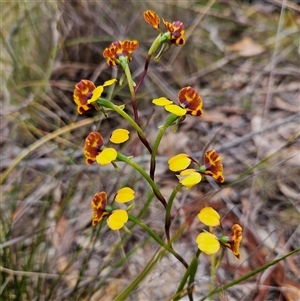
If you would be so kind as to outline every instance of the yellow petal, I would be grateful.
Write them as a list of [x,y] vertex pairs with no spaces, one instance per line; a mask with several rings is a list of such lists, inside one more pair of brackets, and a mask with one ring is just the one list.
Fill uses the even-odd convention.
[[184,177],[189,175],[195,172],[196,172],[196,170],[191,168],[190,169],[186,169],[180,172],[180,176]]
[[153,99],[152,102],[154,104],[158,106],[164,106],[169,105],[173,103],[173,101],[169,100],[168,99],[164,97],[160,97],[160,98]]
[[121,229],[128,220],[128,214],[126,210],[117,209],[119,210],[114,210],[111,215],[107,218],[107,224],[109,228],[113,230],[117,230]]
[[180,183],[184,186],[188,188],[191,188],[200,182],[202,178],[201,174],[192,169],[187,169],[180,173],[180,176],[184,176],[183,177],[180,181]]
[[97,154],[96,160],[99,165],[106,165],[110,163],[116,159],[117,157],[117,151],[113,148],[105,148],[98,156]]
[[219,249],[220,248],[220,244],[215,235],[212,234],[207,232],[202,232],[197,236],[196,241],[197,244],[199,249],[203,252],[207,254],[212,254],[216,253]]
[[119,190],[118,191],[115,198],[116,202],[121,203],[125,203],[133,200],[134,198],[134,194],[135,194],[134,190],[133,190],[129,187],[124,187]]
[[97,86],[99,87],[95,87],[97,88],[93,91],[92,96],[88,101],[89,104],[98,100],[99,97],[101,96],[104,89],[103,86]]
[[182,153],[183,154],[179,154],[169,159],[168,163],[169,165],[169,169],[174,172],[182,170],[186,168],[190,165],[191,161],[190,157],[186,154]]
[[128,140],[130,132],[128,130],[124,129],[117,129],[113,131],[110,138],[110,141],[116,144],[119,144],[124,142]]
[[197,216],[201,222],[208,226],[216,226],[220,225],[220,216],[217,211],[210,207],[204,207],[199,213]]
[[111,79],[109,80],[104,82],[103,87],[109,86],[115,83],[116,81],[117,83],[117,79]]
[[178,116],[182,116],[186,115],[187,110],[175,104],[170,104],[172,105],[167,105],[165,106],[165,110],[169,112]]

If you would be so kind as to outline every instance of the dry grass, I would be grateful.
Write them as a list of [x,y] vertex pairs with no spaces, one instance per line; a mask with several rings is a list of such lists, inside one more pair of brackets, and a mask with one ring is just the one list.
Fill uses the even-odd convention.
[[[163,235],[164,211],[141,177],[125,166],[120,165],[121,171],[117,173],[112,167],[86,166],[82,153],[83,141],[89,131],[99,129],[104,137],[108,138],[112,130],[120,126],[127,127],[124,121],[112,115],[108,120],[95,111],[84,116],[76,115],[72,95],[75,83],[85,77],[99,83],[118,75],[116,70],[107,66],[101,54],[112,41],[125,38],[136,39],[141,43],[131,65],[136,82],[141,75],[148,48],[157,33],[143,21],[142,12],[146,9],[153,9],[167,20],[182,20],[186,27],[187,44],[183,47],[174,48],[157,63],[151,62],[149,71],[138,96],[142,127],[150,141],[166,117],[161,109],[150,106],[150,100],[161,95],[175,100],[179,89],[188,84],[199,90],[204,102],[204,116],[200,118],[187,118],[175,136],[170,130],[165,136],[159,149],[156,178],[164,195],[168,195],[177,184],[176,178],[168,172],[166,163],[169,157],[183,151],[199,158],[207,145],[217,150],[223,157],[226,183],[220,186],[211,180],[178,195],[174,205],[174,229],[189,224],[185,231],[175,244],[175,249],[189,261],[196,250],[195,238],[201,229],[194,217],[205,204],[211,204],[224,216],[223,224],[228,227],[234,222],[242,223],[244,230],[241,263],[226,254],[218,273],[216,286],[226,283],[298,247],[300,238],[299,225],[300,198],[299,193],[300,160],[299,153],[299,39],[300,7],[290,1],[271,1],[250,6],[234,1],[169,1],[165,4],[152,2],[120,1],[1,2],[2,81],[1,136],[1,168],[2,174],[0,243],[1,249],[0,300],[110,300],[139,274],[159,249],[140,228],[132,226],[130,234],[112,232],[103,227],[92,228],[90,202],[96,192],[104,190],[111,196],[123,184],[133,186],[137,195],[133,213],[159,233]],[[224,292],[215,300],[299,300],[299,255],[296,254],[274,267]],[[131,300],[166,300],[172,296],[184,272],[179,263],[172,256],[165,256],[133,294]],[[202,257],[196,278],[195,298],[201,298],[207,293],[209,282],[208,260]],[[135,135],[122,151],[132,156],[146,169],[148,157]],[[130,95],[125,85],[114,90],[114,102],[124,103],[131,115]]]

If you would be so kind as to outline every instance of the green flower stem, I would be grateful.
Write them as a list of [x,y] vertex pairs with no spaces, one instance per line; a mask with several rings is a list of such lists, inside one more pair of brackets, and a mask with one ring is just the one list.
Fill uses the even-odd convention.
[[133,216],[129,214],[128,213],[129,219],[129,220],[140,226],[142,228],[159,244],[168,251],[172,254],[187,268],[188,268],[188,265],[184,259],[172,248],[167,244],[158,236],[145,224]]
[[127,58],[123,57],[120,58],[120,63],[123,69],[124,70],[128,85],[131,96],[133,110],[134,112],[134,119],[137,124],[139,124],[138,117],[137,105],[136,100],[135,91],[133,86],[133,82]]
[[[217,255],[213,254],[211,256],[211,266],[210,264],[211,271],[210,284],[209,288],[210,292],[213,292],[215,287],[216,268],[216,256]],[[212,296],[209,296],[208,299],[211,300],[212,300]]]
[[155,195],[163,205],[166,209],[167,208],[167,204],[158,187],[156,184],[144,170],[144,169],[140,168],[142,167],[136,163],[129,158],[124,155],[118,152],[117,159],[126,163],[131,166],[141,174],[146,180],[152,188]]
[[175,188],[170,196],[167,204],[165,220],[165,230],[168,243],[170,244],[170,235],[171,217],[171,210],[173,203],[174,199],[178,192],[183,186],[181,183],[179,183],[176,188]]
[[198,248],[197,252],[193,258],[180,283],[176,292],[175,297],[172,301],[176,301],[180,299],[181,292],[182,292],[187,281],[189,278],[188,285],[189,283],[188,290],[188,294],[192,293],[194,280],[195,276],[198,266],[198,258],[201,253],[201,252]]
[[179,117],[177,115],[173,114],[171,114],[167,119],[165,123],[160,129],[157,136],[153,146],[151,157],[150,170],[150,176],[154,181],[154,176],[156,164],[156,157],[159,145],[164,134],[168,127],[174,123]]
[[[136,124],[138,125],[139,123],[138,113],[137,106],[136,95],[130,70],[127,58],[123,57],[122,57],[120,62],[123,69],[125,73],[126,79],[127,77],[128,86],[130,91],[132,104],[134,115],[134,119]],[[143,144],[144,144],[151,154],[151,148],[149,144],[144,135],[145,134],[141,135],[138,131],[139,140],[140,139]]]
[[156,51],[161,44],[167,42],[170,36],[165,34],[161,34],[161,32],[156,38],[152,44],[148,52],[148,55],[145,64],[143,73],[134,91],[135,93],[136,94],[144,79],[146,75],[150,62],[152,56]]
[[203,301],[207,299],[209,297],[219,293],[223,292],[227,289],[261,272],[265,270],[271,266],[276,264],[288,257],[300,251],[300,247],[296,249],[277,259],[266,264],[262,266],[231,282],[225,285],[221,286],[201,299],[198,301]]
[[[129,286],[122,291],[114,300],[115,301],[121,301],[126,300],[126,299],[136,288],[144,279],[155,266],[158,262],[165,254],[168,251],[163,247],[161,247],[154,255],[152,259],[137,277],[131,282]],[[175,240],[182,236],[182,234],[185,228],[186,227],[182,226],[177,229],[177,230],[172,240]]]
[[148,264],[136,278],[131,282],[129,286],[124,289],[113,301],[122,301],[127,299],[127,298],[136,288],[144,279],[155,266],[158,262],[164,255],[166,253],[166,249],[162,248],[153,256],[153,257],[151,261]]
[[198,267],[198,258],[201,253],[202,252],[198,249],[196,254],[192,260],[189,267],[190,267],[190,272],[188,284],[188,294],[190,298],[190,300],[193,300],[193,294],[195,277]]
[[144,134],[142,130],[139,126],[123,109],[109,101],[105,99],[101,98],[99,98],[97,102],[98,105],[108,108],[112,109],[125,119],[137,132],[142,142],[146,147],[148,150],[150,154],[152,154],[152,150],[147,140],[146,139]]

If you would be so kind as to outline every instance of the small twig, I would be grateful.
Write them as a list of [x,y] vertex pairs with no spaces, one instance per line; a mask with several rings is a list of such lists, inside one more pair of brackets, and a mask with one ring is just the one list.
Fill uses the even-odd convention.
[[242,137],[237,139],[234,141],[226,143],[220,146],[218,149],[220,151],[234,147],[245,142],[246,141],[250,140],[253,137],[264,132],[274,129],[282,125],[295,120],[300,117],[300,113],[297,113],[293,115],[286,118],[286,119],[274,122],[268,126],[258,131],[252,132],[243,136]]
[[[41,277],[47,279],[55,279],[60,276],[59,274],[41,273],[37,272],[19,271],[8,269],[4,267],[0,266],[0,271],[6,273],[10,275],[19,276],[35,277],[39,278]],[[72,277],[72,276],[76,278],[79,276],[77,275],[63,275],[63,277]]]

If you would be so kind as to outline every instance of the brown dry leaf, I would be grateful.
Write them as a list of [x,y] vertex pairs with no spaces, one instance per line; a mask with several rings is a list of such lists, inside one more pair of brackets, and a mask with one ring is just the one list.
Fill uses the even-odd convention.
[[65,238],[68,227],[68,222],[65,216],[63,215],[62,215],[56,226],[55,230],[53,234],[53,244],[56,249],[59,249],[63,242],[64,238]]
[[300,296],[300,292],[299,285],[298,283],[290,279],[285,275],[284,270],[282,264],[278,264],[275,268],[271,276],[272,276],[273,280],[276,282],[277,286],[281,288],[281,292],[284,296],[287,301],[290,301],[299,300]]
[[230,122],[224,113],[214,110],[206,110],[204,115],[201,117],[203,121],[209,122],[220,123],[230,123]]
[[290,103],[284,100],[280,97],[275,97],[275,101],[274,106],[277,108],[288,111],[293,113],[297,113],[299,110],[299,106]]
[[242,56],[248,57],[257,55],[265,51],[264,47],[256,43],[252,38],[248,37],[245,37],[240,41],[227,47],[228,50],[238,52],[239,55]]
[[213,195],[210,199],[210,202],[214,202],[218,203],[218,202],[222,201],[222,198],[227,198],[231,199],[236,197],[236,193],[232,187],[226,187],[221,190]]
[[160,144],[159,149],[159,154],[164,155],[170,157],[177,153],[182,151],[188,142],[189,140],[188,134],[187,136],[186,133],[178,132],[175,136],[173,132],[174,131],[168,131],[164,136]]
[[61,256],[57,259],[56,264],[56,268],[59,273],[64,273],[64,278],[63,278],[65,282],[69,287],[74,288],[77,282],[78,282],[79,274],[79,266],[74,265],[68,268],[67,271],[68,272],[65,272],[67,267],[69,266],[70,260],[67,256]]
[[280,190],[282,194],[289,198],[296,200],[300,200],[300,193],[291,187],[283,183],[278,179],[278,181],[277,183]]
[[300,300],[300,289],[299,284],[289,279],[284,279],[283,282],[282,287],[282,291],[281,291],[287,301],[291,301]]
[[[298,277],[298,275],[300,275],[299,267],[297,265],[297,257],[290,256],[286,258],[285,259],[286,263],[290,270],[294,275],[296,277],[293,277],[294,279]],[[281,235],[279,239],[279,243],[282,245],[285,245],[286,243],[286,238],[283,236],[285,235]],[[298,222],[296,225],[297,228],[298,224]],[[299,220],[298,218],[297,221]],[[285,278],[284,280],[286,280]],[[295,210],[294,211],[295,213]]]
[[100,301],[113,300],[116,296],[118,294],[126,287],[127,283],[128,282],[124,279],[115,279],[111,278],[110,280],[111,280],[107,285],[94,293],[89,300],[94,301]]
[[290,158],[286,161],[288,165],[295,167],[300,167],[300,155],[299,148],[296,146],[292,146],[285,150],[284,149],[283,156],[284,154],[285,158]]

